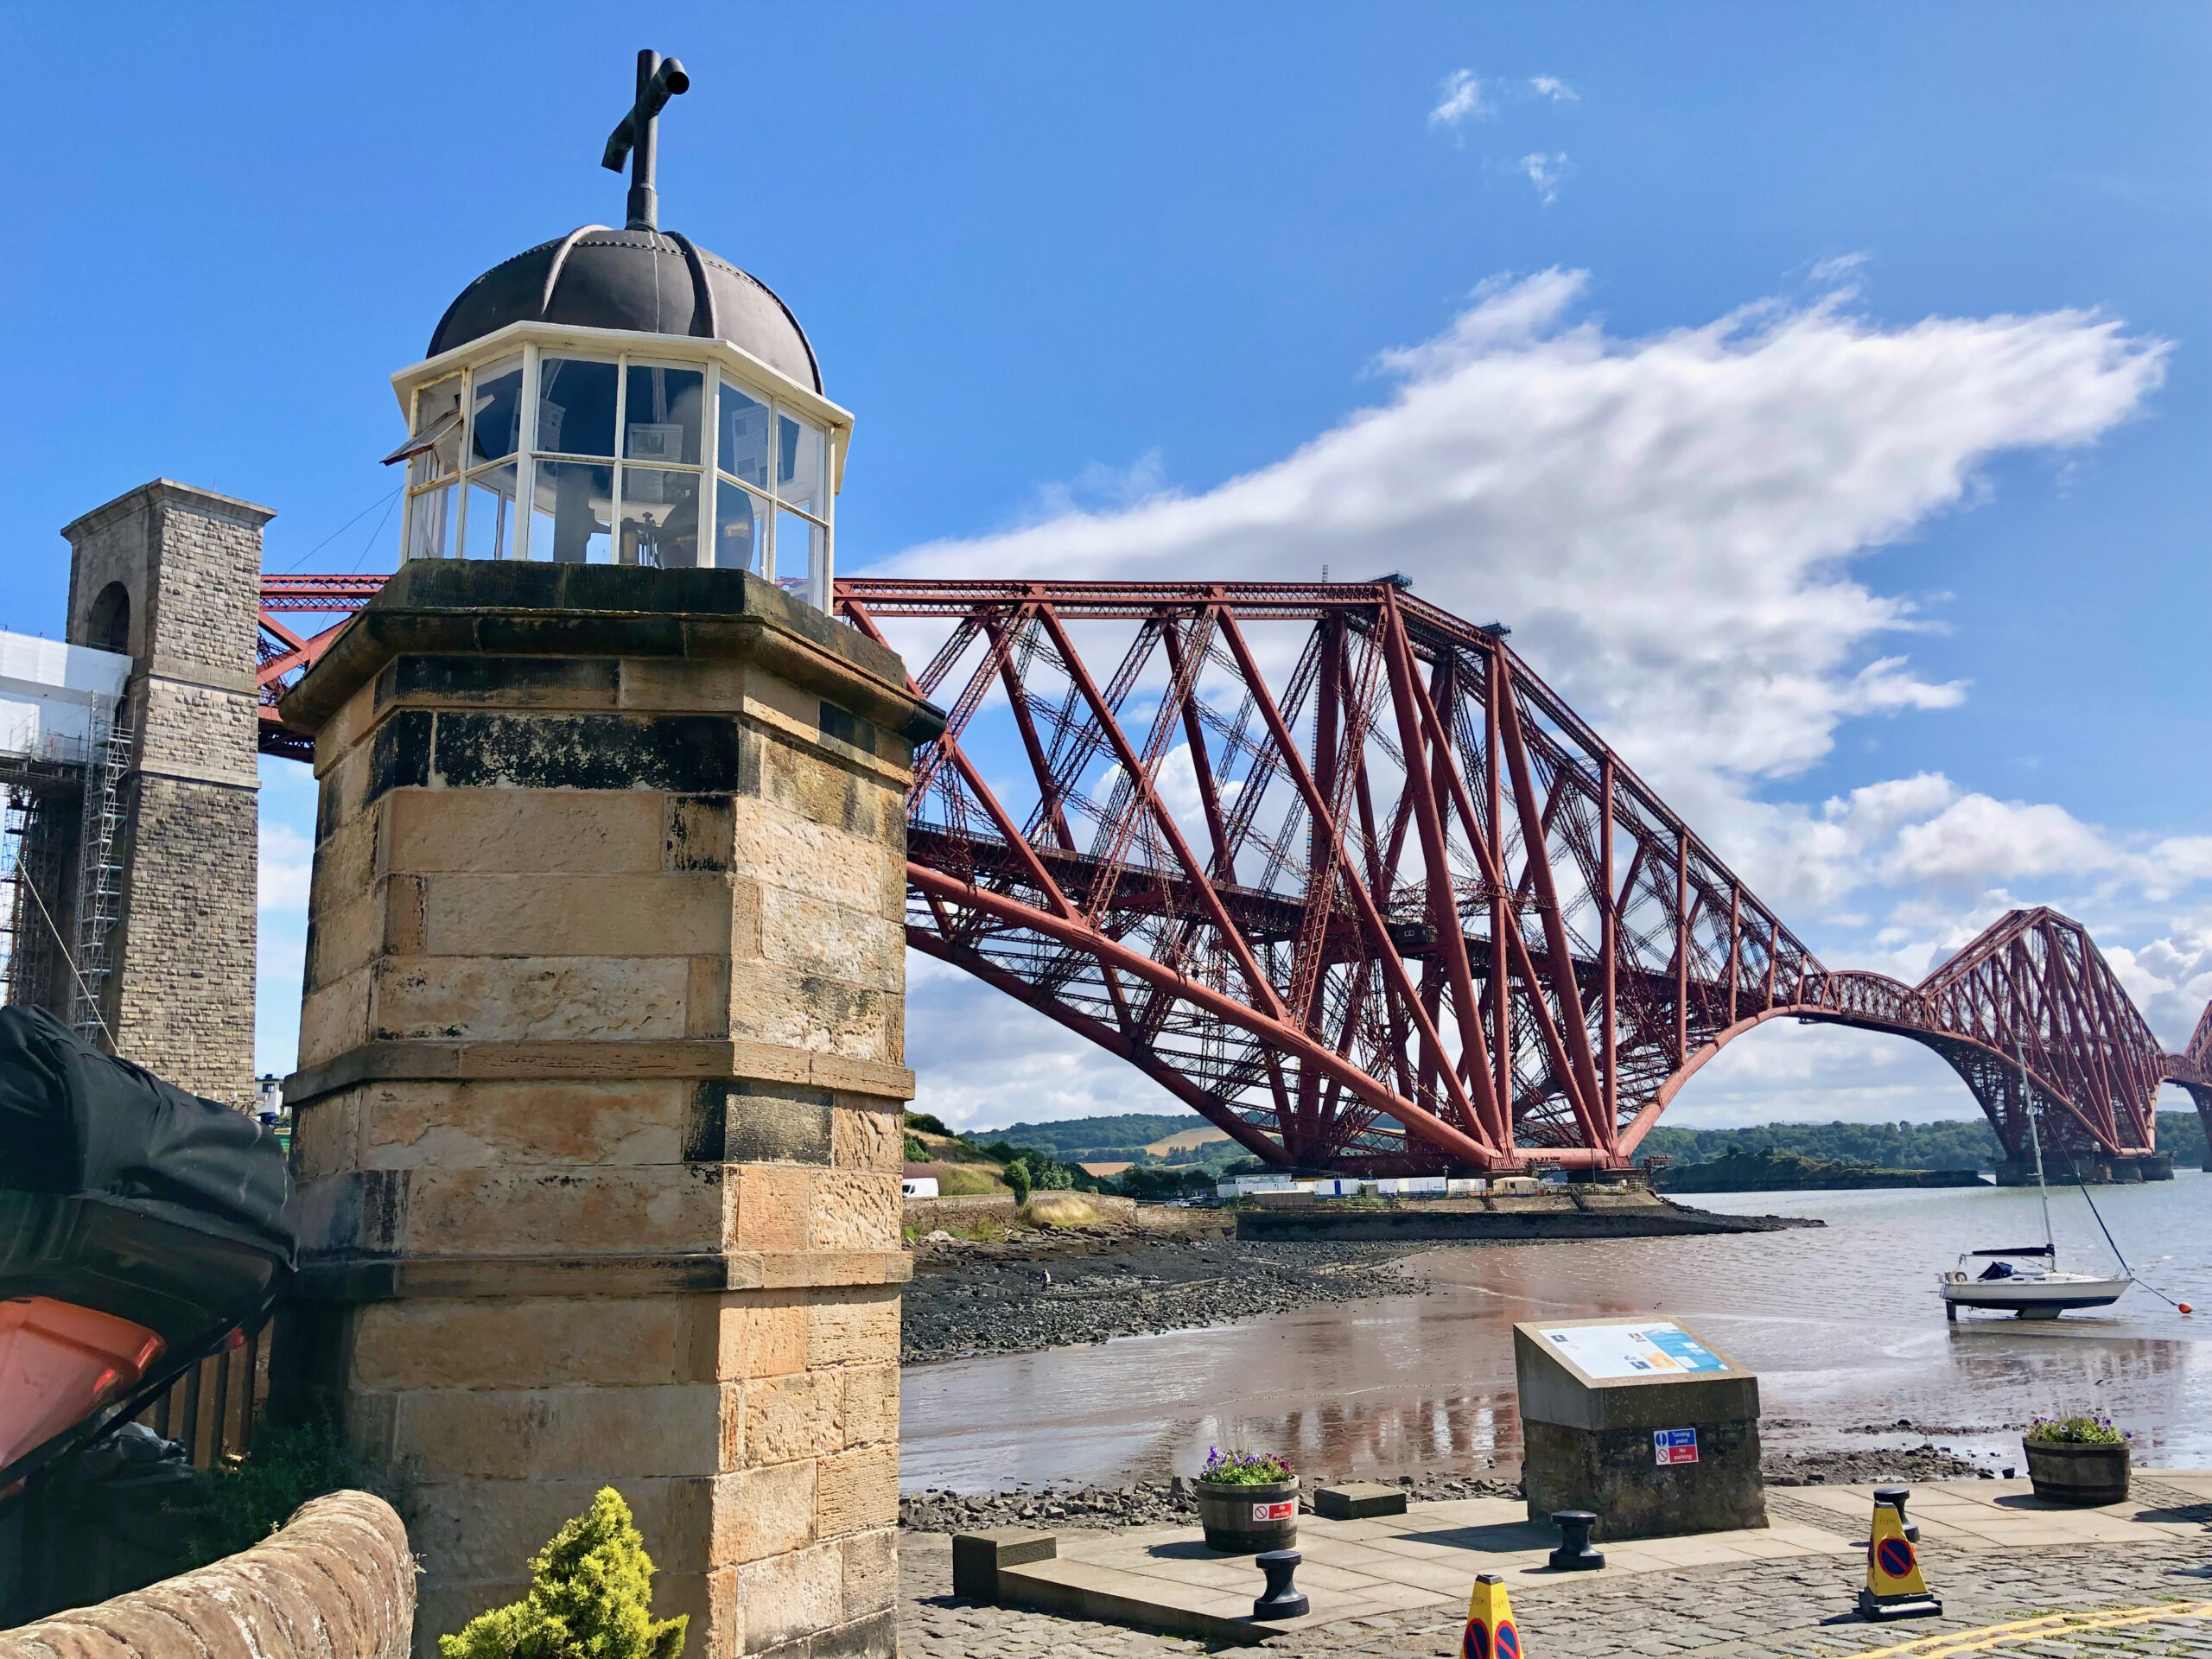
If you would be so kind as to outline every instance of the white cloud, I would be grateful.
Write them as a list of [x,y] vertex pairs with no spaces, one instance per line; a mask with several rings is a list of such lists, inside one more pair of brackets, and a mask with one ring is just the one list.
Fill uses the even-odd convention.
[[2136,950],[2116,946],[2105,948],[2107,962],[2171,1052],[2184,1048],[2212,996],[2212,912],[2177,919],[2171,933]]
[[263,822],[259,828],[257,910],[262,912],[297,912],[303,916],[308,903],[314,849],[310,838],[283,823]]
[[1559,187],[1570,169],[1568,158],[1563,152],[1554,154],[1533,153],[1522,157],[1517,164],[1519,169],[1536,188],[1541,200],[1547,204],[1556,200]]
[[1451,73],[1440,86],[1440,100],[1427,117],[1431,125],[1455,128],[1469,120],[1488,118],[1495,114],[1495,106],[1487,95],[1484,82],[1471,69],[1462,68]]
[[1812,283],[1823,286],[1848,283],[1855,281],[1857,275],[1870,261],[1871,255],[1862,250],[1822,258],[1812,266],[1809,274]]
[[1530,78],[1529,85],[1537,95],[1548,99],[1555,103],[1573,103],[1580,101],[1579,94],[1567,84],[1556,77],[1541,75]]
[[1941,886],[1979,886],[1996,879],[2012,880],[2063,873],[2085,874],[2112,867],[2120,855],[2099,833],[2057,805],[2000,802],[1985,794],[1971,794],[1952,803],[1933,819],[1902,828],[1883,874],[1892,883],[1919,881]]
[[[1923,680],[1887,642],[1919,626],[1910,601],[1857,581],[1851,562],[1979,499],[1980,468],[2004,453],[2092,444],[2139,410],[2162,379],[2169,346],[2081,309],[1879,325],[1830,298],[1808,307],[1763,300],[1700,326],[1624,340],[1574,313],[1589,286],[1582,274],[1554,270],[1485,285],[1437,336],[1378,359],[1390,390],[1279,462],[1205,490],[1064,515],[1001,534],[917,547],[880,569],[886,574],[1112,579],[1279,579],[1402,569],[1423,596],[1462,614],[1505,619],[1522,654],[1802,931],[1870,884],[1902,883],[1868,951],[1910,979],[2014,882],[2059,874],[2179,887],[2212,874],[2212,837],[2129,847],[2056,807],[2000,802],[1933,774],[1872,784],[1817,808],[1761,797],[1828,754],[1842,721],[1956,704],[1966,687]],[[1038,1113],[1043,1101],[1166,1101],[1130,1069],[978,987],[946,986],[967,1014],[909,1023],[924,1078],[966,1075],[984,1100],[994,1072],[1027,1078],[1020,1106],[977,1108],[992,1120]],[[2182,968],[2139,951],[2130,969],[2193,987]]]

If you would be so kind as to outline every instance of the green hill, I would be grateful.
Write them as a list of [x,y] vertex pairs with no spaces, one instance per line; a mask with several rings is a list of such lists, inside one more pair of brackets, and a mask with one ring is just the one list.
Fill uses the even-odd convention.
[[[1873,1123],[1782,1123],[1747,1128],[1700,1129],[1661,1123],[1647,1134],[1638,1155],[1662,1154],[1683,1164],[1710,1161],[1724,1155],[1732,1145],[1750,1153],[1770,1151],[1821,1161],[1860,1163],[1893,1169],[1976,1169],[1991,1166],[1999,1155],[1998,1143],[1985,1118]],[[1141,1147],[1204,1123],[1194,1112],[1106,1116],[1034,1123],[1018,1122],[1003,1128],[969,1132],[966,1138],[977,1145],[1004,1141],[1039,1148],[1065,1161],[1142,1160]],[[2160,1112],[2158,1142],[2181,1166],[2202,1167],[2206,1147],[2202,1126],[2194,1110]],[[1246,1156],[1233,1142],[1216,1142],[1173,1161],[1222,1165]]]
[[[1701,1163],[1721,1158],[1733,1147],[1748,1153],[1788,1154],[1818,1161],[1860,1163],[1893,1169],[1974,1169],[1993,1165],[2001,1154],[1997,1140],[1986,1118],[1893,1123],[1773,1124],[1737,1128],[1694,1129],[1661,1123],[1646,1135],[1637,1155],[1665,1154],[1679,1163]],[[2160,1111],[2157,1144],[2181,1166],[2202,1167],[2206,1145],[2202,1122],[2194,1111]]]

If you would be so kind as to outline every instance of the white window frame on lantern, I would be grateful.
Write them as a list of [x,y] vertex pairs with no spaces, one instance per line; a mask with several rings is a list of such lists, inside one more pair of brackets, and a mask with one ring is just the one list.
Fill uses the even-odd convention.
[[[750,569],[820,610],[829,610],[835,569],[835,508],[854,423],[850,413],[728,341],[520,321],[395,373],[392,386],[412,435],[386,459],[408,465],[400,557],[553,558],[546,512],[537,504],[541,467],[588,464],[612,471],[604,552],[587,556],[626,563],[650,558],[651,515],[641,513],[642,532],[625,524],[625,476],[642,468],[697,480],[696,523],[690,563],[716,565],[725,525],[753,524]],[[604,363],[614,369],[616,401],[611,454],[585,455],[541,445],[541,374],[547,358]],[[632,369],[696,372],[702,376],[696,459],[627,454],[632,436],[627,406]],[[756,480],[741,463],[726,470],[721,446],[724,400],[741,397],[760,410],[766,425]],[[479,458],[477,421],[506,413],[514,447]],[[519,419],[493,387],[520,364]]]

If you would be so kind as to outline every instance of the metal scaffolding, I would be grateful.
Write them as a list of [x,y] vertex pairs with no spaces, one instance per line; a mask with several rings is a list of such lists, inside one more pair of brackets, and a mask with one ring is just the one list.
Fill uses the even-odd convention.
[[109,1047],[104,997],[111,967],[111,942],[121,905],[123,832],[127,812],[123,789],[130,753],[130,725],[119,713],[97,710],[89,739],[43,738],[34,753],[0,753],[0,995],[8,1005],[38,1005],[63,1018],[86,1039]]

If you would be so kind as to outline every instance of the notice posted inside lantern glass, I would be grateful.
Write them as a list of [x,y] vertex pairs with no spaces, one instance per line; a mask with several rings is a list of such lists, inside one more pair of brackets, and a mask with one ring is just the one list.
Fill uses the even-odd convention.
[[1729,1368],[1719,1357],[1670,1321],[1644,1321],[1633,1323],[1541,1329],[1540,1334],[1547,1344],[1590,1378],[1610,1379],[1655,1374],[1725,1371]]

